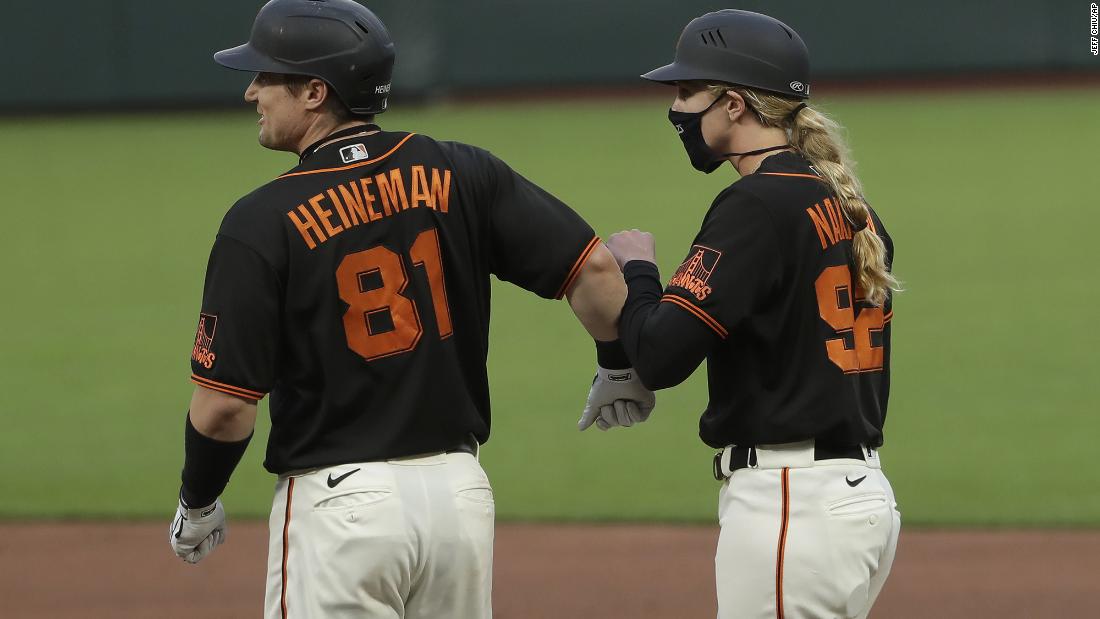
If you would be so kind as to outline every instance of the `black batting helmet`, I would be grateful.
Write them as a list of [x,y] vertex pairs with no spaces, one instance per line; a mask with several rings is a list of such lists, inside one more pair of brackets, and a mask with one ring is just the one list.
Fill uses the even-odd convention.
[[673,83],[686,80],[709,80],[745,86],[801,99],[809,99],[809,54],[804,42],[795,31],[777,19],[749,11],[727,9],[706,14],[691,21],[684,29],[677,43],[674,62],[644,74],[642,78],[663,83]]
[[394,45],[384,24],[372,11],[351,0],[271,0],[261,8],[254,22],[249,41],[242,45],[217,52],[213,57],[219,64],[235,70],[303,75],[324,79],[353,114],[363,115],[378,114],[386,110],[395,55]]

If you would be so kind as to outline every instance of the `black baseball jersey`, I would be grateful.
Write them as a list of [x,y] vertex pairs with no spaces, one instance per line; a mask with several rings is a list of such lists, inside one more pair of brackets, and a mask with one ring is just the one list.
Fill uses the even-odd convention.
[[[627,352],[643,380],[652,387],[668,387],[685,379],[706,356],[710,401],[700,421],[700,437],[710,446],[774,444],[814,439],[836,446],[880,446],[889,393],[891,300],[876,308],[866,301],[852,278],[852,230],[830,190],[802,155],[785,151],[766,158],[758,170],[734,183],[715,199],[690,250],[662,293],[655,265],[637,260],[627,264],[626,277],[630,291],[619,329]],[[880,219],[872,212],[869,226],[886,244],[888,266],[893,261],[893,244]]]
[[482,443],[489,437],[490,413],[486,365],[490,311],[490,273],[546,298],[561,298],[599,241],[578,214],[482,149],[410,133],[381,132],[365,135],[363,126],[340,132],[308,150],[297,167],[239,200],[226,214],[211,250],[192,362],[194,383],[253,400],[270,393],[271,430],[265,467],[275,473],[444,450],[458,446],[472,434]]

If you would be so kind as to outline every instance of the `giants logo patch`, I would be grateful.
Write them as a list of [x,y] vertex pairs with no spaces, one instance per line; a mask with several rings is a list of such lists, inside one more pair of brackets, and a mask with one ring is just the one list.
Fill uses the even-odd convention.
[[720,251],[699,245],[694,245],[686,261],[681,264],[668,285],[685,289],[702,302],[713,291],[707,283],[722,255]]
[[200,364],[207,369],[211,369],[215,360],[215,354],[211,352],[212,345],[216,329],[217,317],[213,315],[200,313],[196,336],[192,353],[192,359]]

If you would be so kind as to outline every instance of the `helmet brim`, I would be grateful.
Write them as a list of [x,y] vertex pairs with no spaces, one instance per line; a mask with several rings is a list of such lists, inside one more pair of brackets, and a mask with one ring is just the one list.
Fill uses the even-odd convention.
[[246,43],[235,47],[219,51],[214,54],[214,59],[218,64],[231,69],[250,72],[287,73],[295,72],[284,64],[258,51],[250,43]]
[[705,72],[694,70],[691,68],[674,62],[652,70],[640,76],[641,78],[646,80],[669,85],[674,85],[678,82],[683,81],[708,79]]

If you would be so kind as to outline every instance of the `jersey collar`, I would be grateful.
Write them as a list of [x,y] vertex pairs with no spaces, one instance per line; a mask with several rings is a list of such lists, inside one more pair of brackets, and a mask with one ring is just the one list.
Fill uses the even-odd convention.
[[381,131],[380,127],[373,123],[366,123],[336,131],[316,141],[304,149],[300,155],[299,165],[304,162],[322,148],[322,145],[349,137],[369,132],[376,132]]
[[786,173],[809,174],[816,176],[821,176],[818,172],[803,155],[795,151],[784,151],[769,156],[763,160],[758,168],[753,174],[764,173]]

